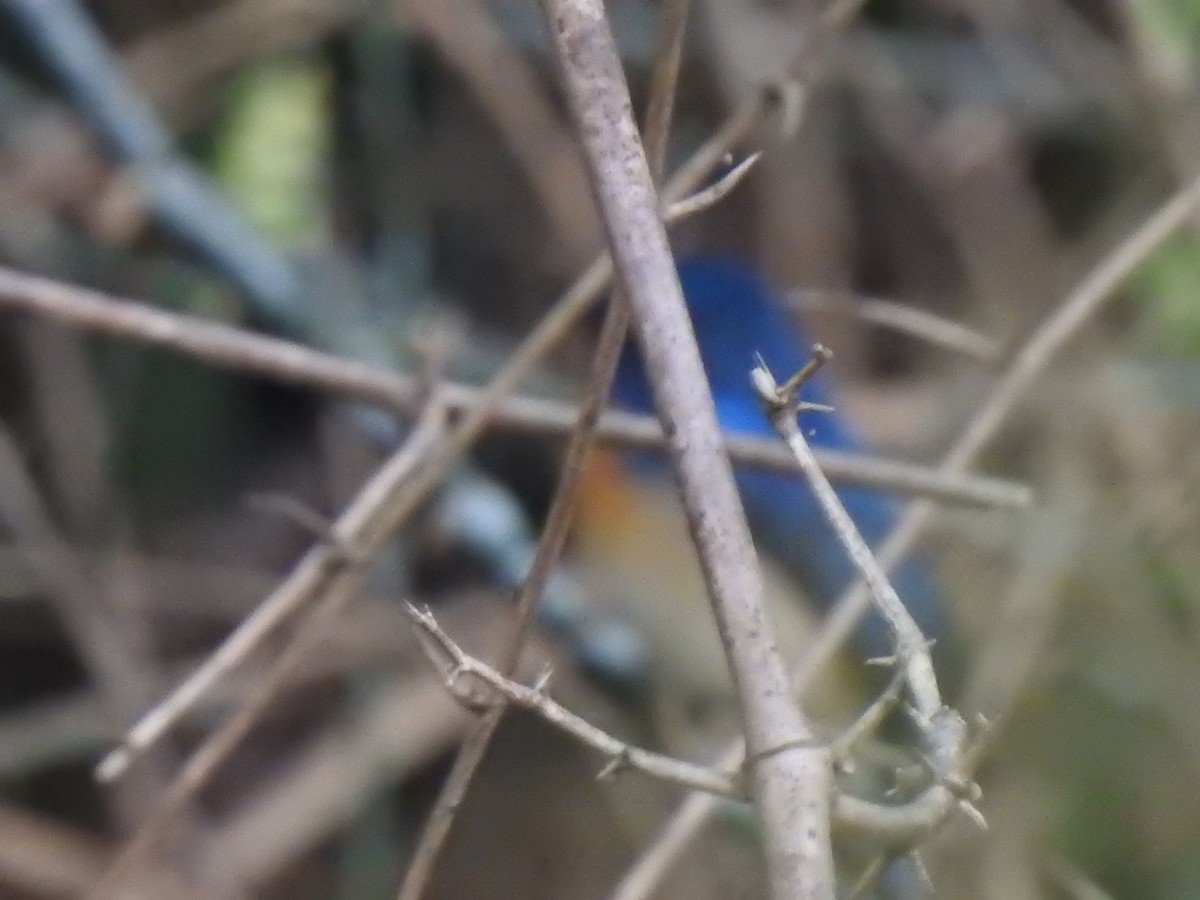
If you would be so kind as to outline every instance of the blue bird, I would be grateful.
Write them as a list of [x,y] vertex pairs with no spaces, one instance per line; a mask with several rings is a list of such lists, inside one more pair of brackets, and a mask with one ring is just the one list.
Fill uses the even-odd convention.
[[[728,431],[771,438],[775,435],[748,381],[755,353],[761,354],[773,374],[781,381],[798,371],[809,358],[809,347],[761,277],[745,264],[726,258],[702,257],[682,262],[679,273],[721,426]],[[837,600],[855,576],[855,568],[806,485],[798,479],[774,473],[739,471],[736,476],[749,522],[759,546],[801,585],[817,607],[823,610]],[[941,599],[926,562],[913,557],[892,573],[893,584],[927,638],[945,638],[947,624]],[[873,490],[842,486],[837,493],[869,545],[877,547],[894,525],[897,512],[892,500]],[[866,452],[863,440],[841,413],[807,413],[801,424],[814,447],[850,452]],[[621,360],[613,388],[614,401],[630,410],[653,412],[653,402],[639,354],[631,342]],[[883,656],[893,649],[884,621],[872,610],[856,634],[855,649],[864,656]],[[803,400],[837,407],[831,386],[822,372],[804,385]],[[664,465],[641,457],[632,465],[643,474]]]

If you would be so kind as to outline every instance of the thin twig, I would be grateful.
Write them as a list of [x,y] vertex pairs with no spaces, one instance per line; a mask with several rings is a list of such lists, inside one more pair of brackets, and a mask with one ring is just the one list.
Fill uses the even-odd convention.
[[[532,563],[518,593],[511,631],[501,655],[500,671],[507,676],[514,672],[535,611],[563,550],[573,520],[588,455],[594,445],[600,416],[606,403],[629,326],[630,316],[626,300],[616,292],[611,296],[579,414]],[[422,831],[398,895],[398,900],[417,900],[422,896],[471,782],[504,715],[504,704],[497,704],[486,711],[464,741]],[[645,130],[655,178],[660,177],[667,143],[690,0],[670,0],[664,5],[659,47],[655,56]],[[706,191],[715,203],[719,196],[714,189],[726,184],[730,190],[748,171],[754,160],[749,160],[736,172],[731,172]]]
[[[737,778],[718,770],[706,768],[638,748],[607,733],[561,706],[547,695],[545,676],[532,687],[514,682],[493,668],[465,653],[440,627],[429,611],[405,604],[409,614],[419,631],[428,637],[430,644],[427,654],[441,672],[447,688],[464,706],[477,712],[480,703],[488,710],[510,703],[535,712],[548,722],[606,757],[608,762],[601,772],[602,777],[628,767],[655,778],[728,798],[743,798]],[[484,696],[480,695],[481,682]]]
[[[408,413],[421,402],[419,379],[369,366],[292,342],[118,298],[92,290],[0,268],[0,308],[44,316],[66,326],[90,330],[116,338],[146,342],[195,357],[208,364],[286,383],[311,387]],[[926,468],[898,462],[827,451],[817,454],[832,481],[925,496],[947,502],[1012,509],[1026,507],[1032,498],[1028,487],[997,479],[939,475]],[[568,434],[577,426],[580,411],[573,403],[516,395],[495,403],[490,421],[521,432]],[[644,449],[661,449],[666,445],[660,424],[654,417],[609,411],[603,415],[598,426],[599,439]],[[730,455],[743,465],[794,474],[794,460],[778,442],[732,435],[725,442]],[[483,388],[448,382],[442,386],[448,409],[465,416],[484,404]],[[605,262],[568,294],[573,312],[602,289],[610,272]]]
[[[596,425],[607,395],[625,337],[628,317],[622,305],[612,302],[599,340],[587,393],[580,412],[580,418],[564,460],[549,513],[528,572],[518,592],[511,628],[501,652],[500,672],[510,676],[515,669],[536,608],[555,569],[569,533],[587,456],[594,442]],[[398,895],[399,900],[417,900],[423,893],[468,787],[505,712],[504,704],[496,704],[485,712],[463,743],[424,827]]]
[[615,44],[600,0],[542,0],[560,73],[614,258],[633,311],[660,418],[669,437],[669,453],[705,577],[716,622],[733,674],[748,742],[753,799],[763,828],[769,879],[776,900],[832,898],[834,886],[829,827],[832,774],[828,750],[817,745],[810,726],[791,697],[785,670],[764,611],[762,578],[728,459],[724,454],[718,422],[657,205],[653,183],[629,108],[630,102]]
[[430,426],[414,432],[413,438],[379,469],[328,531],[329,539],[323,539],[309,551],[289,575],[190,677],[147,713],[127,733],[121,745],[108,754],[97,767],[97,778],[106,781],[120,776],[138,754],[151,745],[190,709],[222,676],[240,664],[281,621],[302,606],[347,567],[361,565],[383,539],[378,523],[381,513],[411,474],[435,432]]
[[[1011,363],[985,403],[944,458],[940,470],[957,475],[967,469],[999,431],[1005,420],[1061,349],[1136,268],[1185,223],[1200,203],[1200,179],[1194,180],[1171,197],[1102,260],[1066,296],[1057,311],[1038,328]],[[613,895],[615,900],[643,900],[651,894],[714,814],[717,804],[712,797],[696,794],[688,798],[665,823],[659,835],[632,866]],[[863,585],[855,584],[839,600],[834,612],[827,619],[820,639],[793,672],[793,685],[805,692],[853,630],[871,600]],[[882,569],[889,572],[912,547],[928,522],[934,507],[923,500],[910,506],[883,544],[877,556]],[[940,816],[953,807],[949,790],[936,784],[930,791],[939,793],[940,802],[929,801],[928,811]],[[736,741],[720,756],[717,766],[735,765],[745,754]],[[838,798],[857,811],[853,802]]]
[[959,323],[939,315],[904,304],[878,298],[858,296],[834,296],[828,291],[796,290],[789,293],[793,306],[799,311],[852,317],[868,323],[906,333],[928,342],[963,354],[986,363],[993,363],[1001,358],[1002,348],[1000,342]]
[[682,217],[691,216],[712,206],[730,192],[749,172],[758,162],[761,157],[761,152],[755,152],[734,166],[718,180],[709,187],[671,205],[668,210],[673,214]]
[[830,746],[836,760],[841,761],[847,760],[858,743],[877,730],[899,700],[904,683],[904,670],[897,668],[885,689],[856,719]]
[[761,358],[751,375],[772,425],[791,450],[822,510],[867,586],[876,607],[890,628],[896,646],[896,664],[904,674],[913,702],[913,717],[926,742],[926,749],[935,764],[938,777],[944,777],[957,769],[966,732],[965,723],[959,714],[943,705],[927,640],[877,561],[822,470],[799,425],[798,418],[805,405],[799,401],[799,391],[803,384],[831,355],[827,349],[817,344],[809,364],[782,386],[778,386]]

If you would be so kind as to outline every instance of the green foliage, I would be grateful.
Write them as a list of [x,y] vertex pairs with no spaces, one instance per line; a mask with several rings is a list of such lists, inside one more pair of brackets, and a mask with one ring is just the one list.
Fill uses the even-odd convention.
[[239,78],[227,124],[217,139],[214,157],[214,175],[224,184],[231,199],[256,226],[282,245],[294,248],[317,246],[326,229],[328,187],[324,173],[329,152],[328,115],[328,75],[322,67],[303,58],[268,61],[246,70]]
[[1200,356],[1200,249],[1193,238],[1184,235],[1167,243],[1138,270],[1133,281],[1133,293],[1143,303],[1144,315],[1141,323],[1144,339],[1158,351],[1174,355],[1194,357]]
[[1136,0],[1129,6],[1141,29],[1143,41],[1150,46],[1145,48],[1146,61],[1156,70],[1160,77],[1174,83],[1186,83],[1194,78],[1197,59],[1200,55],[1200,0]]

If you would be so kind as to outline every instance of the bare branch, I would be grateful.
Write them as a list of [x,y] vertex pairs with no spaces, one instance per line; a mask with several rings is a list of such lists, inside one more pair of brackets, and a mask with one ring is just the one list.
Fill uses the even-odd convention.
[[904,673],[913,701],[914,718],[924,738],[938,777],[944,777],[957,769],[966,732],[965,723],[959,714],[943,705],[929,649],[929,643],[877,561],[823,472],[799,426],[798,415],[806,404],[799,402],[799,391],[803,384],[831,355],[827,348],[816,345],[810,364],[779,387],[761,359],[751,374],[772,425],[791,450],[821,508],[866,584],[877,608],[891,630],[896,648],[896,664]]
[[721,438],[715,412],[657,206],[652,179],[629,110],[629,99],[617,51],[601,4],[595,0],[544,0],[543,4],[570,109],[588,162],[593,186],[615,260],[630,301],[690,527],[701,560],[718,628],[734,675],[747,737],[754,800],[764,829],[769,877],[777,899],[833,898],[834,884],[829,832],[831,773],[829,751],[816,745],[812,731],[790,696],[783,662],[776,649],[764,608],[761,574]]
[[1002,349],[1000,342],[950,319],[904,304],[878,298],[855,296],[836,297],[826,291],[796,290],[789,293],[794,308],[804,312],[853,317],[868,323],[906,333],[931,343],[987,363],[993,363],[1001,358]]
[[[100,884],[88,895],[94,900],[106,900],[118,894],[122,880],[152,848],[181,809],[203,787],[265,713],[298,666],[308,658],[359,591],[366,574],[365,560],[380,551],[391,531],[389,517],[403,495],[399,489],[416,474],[436,445],[443,426],[443,409],[434,396],[418,426],[403,445],[372,478],[332,529],[337,538],[361,552],[356,564],[346,558],[338,546],[319,545],[306,556],[292,576],[246,621],[234,635],[264,635],[300,602],[321,591],[321,601],[236,713],[202,743],[164,792],[156,809],[130,838]],[[123,771],[134,753],[148,745],[257,644],[244,638],[225,643],[188,681],[127,736],[124,746],[102,763],[110,777]]]
[[[535,609],[545,591],[568,537],[581,487],[586,460],[595,442],[598,423],[608,396],[628,330],[630,317],[626,300],[615,290],[610,300],[593,361],[592,370],[547,517],[534,557],[517,597],[511,633],[502,652],[501,673],[509,676],[515,670]],[[505,712],[504,704],[497,704],[487,711],[464,741],[424,827],[398,895],[398,900],[417,900],[421,897],[470,783]],[[656,178],[662,174],[690,0],[670,0],[663,7],[662,26],[648,103],[646,132]],[[735,186],[751,165],[744,164],[704,191],[706,203],[713,203]]]
[[[545,691],[545,677],[532,687],[514,682],[493,668],[467,654],[443,631],[429,611],[405,604],[414,623],[430,640],[426,653],[441,672],[448,691],[469,709],[479,713],[479,705],[489,710],[510,703],[535,712],[547,721],[608,758],[609,762],[601,774],[606,775],[624,768],[635,769],[658,779],[725,797],[742,798],[737,779],[716,769],[709,769],[635,747],[594,726],[552,700]],[[483,696],[478,692],[482,684]]]
[[733,167],[718,180],[708,187],[670,205],[667,209],[667,219],[672,220],[691,216],[709,208],[718,202],[740,183],[761,158],[761,152],[755,152]]
[[[90,330],[116,338],[147,342],[199,358],[211,365],[291,384],[306,386],[409,413],[422,401],[419,378],[376,368],[281,339],[258,335],[243,329],[156,309],[152,306],[0,267],[0,307],[44,316],[66,326]],[[910,464],[825,451],[817,455],[832,480],[984,507],[1021,508],[1031,501],[1029,488],[997,479],[940,475]],[[521,432],[568,434],[576,428],[581,411],[573,404],[525,396],[486,398],[484,389],[450,382],[442,385],[447,409],[469,417],[487,403],[492,404],[489,421]],[[639,448],[660,449],[665,446],[661,426],[654,417],[609,411],[599,419],[598,438]],[[579,317],[604,287],[611,272],[606,259],[591,268],[561,302],[570,307],[538,336],[539,346],[549,333],[552,340]],[[795,468],[791,455],[774,441],[730,435],[725,442],[731,455],[745,465],[793,474]]]

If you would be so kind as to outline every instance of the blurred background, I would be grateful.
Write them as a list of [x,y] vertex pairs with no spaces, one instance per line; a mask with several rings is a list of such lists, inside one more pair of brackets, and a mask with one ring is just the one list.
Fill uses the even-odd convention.
[[[414,372],[428,333],[450,334],[449,377],[482,384],[602,244],[560,98],[538,6],[528,0],[8,0],[0,5],[0,263],[308,344],[370,363]],[[1193,0],[873,0],[810,55],[802,117],[785,101],[738,150],[765,152],[743,186],[673,231],[678,253],[732,256],[761,271],[810,334],[831,346],[837,407],[878,454],[936,465],[1013,354],[1089,269],[1200,169],[1200,5]],[[921,854],[940,898],[1200,897],[1200,253],[1200,215],[1147,261],[1040,381],[985,456],[984,472],[1029,484],[1037,502],[1024,512],[940,506],[919,550],[935,573],[965,662],[947,689],[965,711],[995,718],[979,775],[988,832],[956,816]],[[82,897],[196,743],[231,711],[269,662],[256,655],[125,780],[100,788],[91,775],[98,757],[268,593],[313,541],[313,534],[256,497],[282,496],[334,517],[402,434],[405,422],[157,350],[0,313],[0,644],[0,897]],[[449,633],[483,655],[495,653],[518,570],[471,525],[502,509],[512,540],[529,539],[545,515],[565,440],[496,430],[388,550],[366,592],[176,827],[128,897],[391,898],[469,716],[448,699],[412,636],[399,599],[432,603]],[[729,733],[728,689],[680,518],[652,532],[654,544],[596,533],[610,518],[583,514],[565,565],[570,596],[533,639],[533,666],[553,661],[555,697],[603,727],[643,743],[711,755]],[[429,897],[605,897],[680,794],[632,774],[598,783],[599,759],[524,713],[509,715],[460,815]],[[741,102],[787,68],[821,6],[809,0],[694,0],[667,169],[675,169]],[[661,889],[662,898],[763,896],[753,825],[732,809],[706,831]],[[971,354],[870,325],[853,311],[878,298],[946,316],[987,339]],[[660,8],[650,0],[608,2],[636,104],[644,103]],[[525,389],[576,402],[599,320],[570,337]],[[845,660],[813,699],[834,731],[854,717],[843,699],[862,666]],[[597,622],[622,634],[614,649],[585,630]],[[847,884],[870,855],[844,848]]]

